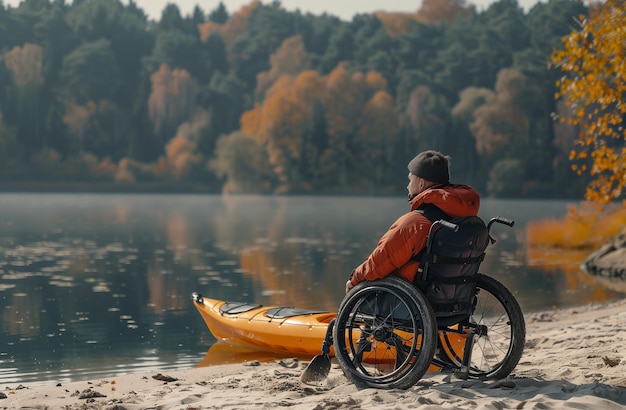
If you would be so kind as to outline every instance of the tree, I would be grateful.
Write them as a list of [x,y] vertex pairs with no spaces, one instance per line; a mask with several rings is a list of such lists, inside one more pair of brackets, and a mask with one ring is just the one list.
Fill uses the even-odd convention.
[[295,35],[297,27],[296,20],[296,15],[281,8],[277,1],[268,5],[262,5],[252,11],[246,25],[245,31],[230,47],[231,66],[239,77],[250,87],[254,87],[256,82],[256,75],[262,71],[266,71],[269,67],[269,56],[277,50],[284,40]]
[[198,27],[201,39],[204,41],[210,36],[215,33],[219,33],[222,37],[226,45],[229,46],[242,35],[243,35],[247,28],[248,22],[253,12],[263,4],[258,0],[252,0],[249,4],[244,6],[226,20],[222,22],[211,19]]
[[311,115],[312,110],[323,86],[319,76],[314,71],[306,71],[296,77],[284,73],[269,90],[262,106],[256,103],[255,109],[245,113],[241,118],[242,131],[266,148],[269,160],[279,181],[278,189],[284,192],[292,192],[310,189],[302,177],[302,169],[298,166],[302,159],[302,146],[306,143],[305,138],[306,124]]
[[401,124],[407,139],[407,144],[411,152],[417,152],[429,148],[438,149],[444,151],[448,151],[445,145],[445,129],[446,123],[444,115],[447,105],[442,99],[427,86],[422,85],[414,88],[410,95],[405,109],[400,118]]
[[396,135],[397,122],[394,113],[394,102],[389,92],[380,90],[376,92],[364,107],[360,126],[357,132],[357,143],[367,148],[358,152],[357,159],[361,164],[370,164],[361,171],[364,177],[363,182],[370,192],[375,192],[376,188],[384,186],[390,174],[390,166],[394,161],[392,140]]
[[88,101],[97,101],[103,99],[113,99],[120,84],[120,71],[115,56],[112,51],[110,41],[103,39],[84,43],[69,54],[63,59],[62,68],[60,74],[60,80],[63,87],[64,100],[71,100],[82,105]]
[[166,64],[173,69],[183,69],[190,73],[193,77],[202,82],[210,80],[209,60],[205,48],[198,37],[175,29],[159,32],[156,38],[153,53],[149,60],[157,65]]
[[470,129],[476,140],[477,149],[480,154],[490,158],[508,158],[512,156],[518,157],[527,151],[528,141],[529,119],[523,104],[522,95],[527,85],[526,77],[517,70],[505,69],[498,72],[495,94],[487,97],[486,102],[474,111],[474,121],[470,124]]
[[176,135],[166,146],[165,151],[167,162],[169,169],[175,178],[179,180],[190,175],[194,169],[198,169],[203,162],[204,158],[199,152],[198,148],[198,144],[209,127],[211,119],[209,113],[202,111],[198,111],[189,122],[184,123],[179,127]]
[[226,22],[229,18],[229,15],[227,10],[223,2],[220,2],[217,7],[210,12],[208,18],[208,20],[213,22],[215,23],[222,24]]
[[148,102],[149,114],[155,133],[163,139],[167,140],[174,135],[180,124],[189,119],[195,106],[197,91],[197,84],[187,71],[179,69],[172,70],[164,63],[158,71],[151,76],[152,86],[152,91]]
[[[341,189],[345,192],[348,184],[357,191],[365,187],[370,191],[383,185],[393,158],[390,141],[395,134],[395,120],[393,99],[387,90],[387,82],[380,74],[375,72],[350,74],[344,65],[340,65],[327,76],[322,77],[316,71],[305,71],[294,77],[284,73],[266,93],[266,98],[241,116],[241,131],[265,148],[276,179],[278,192],[296,192]],[[353,175],[350,170],[359,168],[368,163],[367,169]]]
[[66,113],[63,119],[68,129],[68,133],[73,136],[71,150],[73,154],[86,153],[91,153],[98,158],[111,158],[116,161],[125,156],[127,148],[125,134],[128,128],[128,114],[109,100],[101,100],[97,102],[89,101],[86,105],[80,106],[71,104],[66,107]]
[[18,138],[26,150],[28,155],[40,149],[43,145],[41,117],[40,95],[44,80],[42,73],[42,50],[40,46],[32,44],[26,44],[22,47],[16,47],[6,54],[4,58],[5,65],[9,70],[13,79],[14,89],[14,95],[12,99],[12,106],[18,129]]
[[487,171],[479,172],[481,165],[476,148],[476,144],[475,139],[468,126],[475,120],[474,114],[475,110],[484,104],[488,99],[493,98],[494,94],[492,90],[485,88],[469,87],[464,89],[459,93],[458,102],[451,110],[451,128],[449,132],[454,135],[455,141],[453,148],[449,153],[452,157],[454,161],[454,169],[465,177],[464,180],[473,185],[479,188],[484,184],[484,175]]
[[262,101],[268,88],[283,74],[288,74],[295,76],[301,72],[310,68],[310,58],[304,47],[301,36],[300,35],[285,39],[279,48],[270,57],[270,70],[261,72],[257,76],[256,99]]
[[4,123],[2,114],[0,111],[0,173],[3,178],[11,178],[13,172],[18,171],[21,163],[18,153],[22,150],[23,146],[19,142],[17,138],[17,134],[14,127],[10,127]]
[[182,32],[186,32],[186,25],[178,7],[178,6],[172,3],[168,3],[162,12],[161,17],[158,23],[159,30],[164,31],[177,30]]
[[348,25],[340,23],[339,27],[329,39],[329,44],[325,52],[320,58],[319,69],[323,75],[332,70],[342,61],[351,59],[353,51],[355,47],[354,34]]
[[218,33],[214,33],[205,41],[205,45],[203,46],[206,51],[208,62],[208,71],[210,75],[209,78],[211,78],[215,72],[219,72],[225,75],[228,71],[228,62],[226,49],[222,38]]
[[450,25],[457,17],[463,17],[467,18],[473,14],[472,9],[466,5],[466,0],[423,0],[420,8],[417,12],[417,20],[428,23],[437,24],[444,22]]
[[581,128],[575,147],[570,154],[570,161],[584,161],[591,157],[591,167],[574,163],[573,168],[580,174],[588,172],[593,178],[588,187],[585,195],[587,199],[603,203],[607,203],[612,200],[623,198],[626,184],[626,128],[623,123],[626,116],[626,4],[623,0],[607,0],[606,2],[593,5],[587,17],[580,16],[579,28],[563,38],[564,49],[554,52],[551,61],[565,74],[557,83],[559,90],[556,94],[556,99],[563,99],[572,111],[572,116],[560,119]]
[[270,191],[271,183],[271,168],[268,162],[266,152],[262,146],[239,131],[220,137],[217,143],[215,159],[209,162],[210,169],[214,171],[218,177],[226,179],[221,192],[225,193],[266,193]]

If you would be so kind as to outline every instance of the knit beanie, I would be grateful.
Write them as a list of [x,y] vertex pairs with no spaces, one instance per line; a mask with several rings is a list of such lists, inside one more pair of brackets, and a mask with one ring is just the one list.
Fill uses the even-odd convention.
[[433,150],[428,150],[419,154],[410,161],[408,165],[409,172],[428,181],[444,184],[449,184],[449,158],[441,153]]

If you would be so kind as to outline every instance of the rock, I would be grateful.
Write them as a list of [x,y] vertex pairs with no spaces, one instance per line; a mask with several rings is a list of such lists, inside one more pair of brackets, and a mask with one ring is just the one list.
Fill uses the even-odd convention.
[[107,396],[90,388],[85,390],[81,393],[80,394],[78,398],[81,399],[87,399],[98,398],[107,397]]
[[159,373],[156,375],[152,376],[153,379],[162,381],[167,382],[171,382],[176,381],[179,379],[170,376],[164,375],[160,373]]
[[621,233],[606,244],[588,256],[581,266],[583,270],[592,275],[607,278],[617,278],[626,280],[626,228]]
[[621,360],[620,358],[614,357],[603,356],[602,359],[606,366],[613,367],[618,366]]

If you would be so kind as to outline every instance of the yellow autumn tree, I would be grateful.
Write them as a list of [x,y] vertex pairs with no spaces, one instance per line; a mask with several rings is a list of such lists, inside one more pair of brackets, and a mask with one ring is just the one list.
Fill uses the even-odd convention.
[[184,179],[194,167],[200,166],[204,159],[201,153],[198,152],[198,143],[202,133],[210,124],[210,117],[209,113],[203,110],[197,110],[189,121],[182,124],[178,129],[176,136],[167,143],[165,148],[165,152],[168,168],[172,175],[178,180]]
[[270,57],[270,70],[261,72],[257,76],[257,85],[255,93],[257,102],[263,100],[265,93],[276,80],[283,74],[288,74],[295,76],[304,71],[310,68],[310,57],[307,53],[301,36],[297,35],[284,40],[280,47]]
[[[592,178],[585,195],[592,202],[569,208],[567,215],[561,220],[545,220],[528,223],[526,236],[530,247],[569,247],[575,250],[597,248],[606,243],[606,239],[623,232],[626,215],[626,205],[617,209],[597,207],[623,197],[626,184],[626,131],[623,124],[626,114],[626,3],[622,0],[608,0],[592,5],[587,16],[578,16],[579,28],[563,38],[564,49],[553,52],[550,62],[562,71],[563,75],[557,82],[558,116],[561,135],[557,134],[559,140],[569,143],[564,137],[567,132],[574,132],[575,140],[569,156],[573,169],[580,174],[589,173]],[[539,258],[536,251],[534,264],[542,264],[542,258],[554,265],[554,253]],[[575,261],[577,267],[585,256],[577,258],[568,254],[566,259]]]
[[[580,131],[570,155],[574,170],[580,174],[588,172],[592,178],[586,192],[586,199],[604,204],[617,199],[623,199],[626,186],[626,128],[623,123],[626,115],[626,3],[622,0],[607,0],[591,6],[588,16],[579,16],[579,28],[563,38],[564,48],[553,53],[551,60],[564,74],[557,84],[556,98],[563,100],[570,109],[571,115],[559,119],[563,122],[577,127]],[[591,164],[588,168],[586,162]]]
[[316,71],[304,71],[296,77],[284,73],[267,92],[266,97],[262,104],[256,104],[254,109],[244,113],[241,119],[241,129],[244,134],[252,137],[257,143],[266,147],[269,161],[273,167],[280,184],[279,190],[287,191],[295,189],[307,189],[300,180],[298,173],[293,171],[302,160],[303,148],[307,143],[307,129],[305,125],[311,117],[315,104],[323,87],[323,83]]
[[[264,100],[242,115],[240,122],[242,133],[252,139],[265,149],[277,183],[276,192],[307,192],[317,188],[340,187],[345,190],[348,183],[353,186],[377,188],[381,184],[387,171],[393,145],[389,140],[395,132],[394,104],[385,78],[378,72],[350,73],[342,63],[325,77],[312,70],[303,71],[296,75],[282,74],[266,92]],[[367,172],[359,172],[363,180],[355,183],[352,171],[362,164],[367,164]]]

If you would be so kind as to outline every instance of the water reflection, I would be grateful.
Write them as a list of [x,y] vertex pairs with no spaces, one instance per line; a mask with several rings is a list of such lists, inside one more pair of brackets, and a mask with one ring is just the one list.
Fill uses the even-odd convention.
[[[0,381],[7,383],[52,380],[74,380],[94,375],[102,376],[153,369],[163,370],[190,367],[206,359],[208,349],[216,343],[190,301],[191,292],[198,291],[211,298],[334,311],[343,297],[345,280],[354,267],[365,258],[394,219],[408,208],[404,198],[225,197],[209,196],[115,195],[0,195],[0,200],[1,213],[0,310]],[[623,291],[600,282],[578,270],[578,255],[541,257],[522,245],[526,220],[561,215],[566,211],[566,202],[485,201],[482,207],[483,218],[499,215],[517,220],[516,228],[493,227],[498,242],[490,249],[482,269],[506,284],[516,295],[526,311],[622,297]]]

